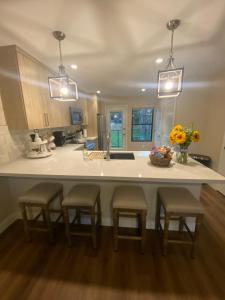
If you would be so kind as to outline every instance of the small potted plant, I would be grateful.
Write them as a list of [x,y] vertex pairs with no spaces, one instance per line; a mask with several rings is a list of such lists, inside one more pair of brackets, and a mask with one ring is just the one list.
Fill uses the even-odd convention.
[[171,131],[169,137],[170,144],[176,147],[177,151],[177,155],[176,158],[178,163],[187,164],[188,152],[188,148],[192,142],[198,142],[200,139],[200,135],[198,130],[196,130],[192,127],[184,127],[181,125],[176,125]]

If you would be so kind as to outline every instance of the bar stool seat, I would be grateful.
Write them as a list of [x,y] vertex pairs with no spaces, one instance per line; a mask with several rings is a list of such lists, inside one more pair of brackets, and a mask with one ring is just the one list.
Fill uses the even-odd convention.
[[[117,186],[114,191],[112,204],[113,208],[113,220],[114,242],[114,250],[118,250],[118,239],[133,239],[141,241],[141,252],[144,253],[146,230],[146,223],[147,205],[144,193],[142,188],[138,186]],[[119,234],[119,217],[134,217],[138,219],[140,235],[123,235]]]
[[203,213],[203,209],[201,203],[192,195],[190,191],[185,188],[165,187],[157,189],[162,202],[167,212],[182,213],[189,213],[187,214],[194,213]]
[[[18,200],[22,213],[24,228],[27,240],[31,239],[30,235],[30,231],[36,230],[39,231],[48,231],[50,240],[52,243],[53,239],[52,223],[51,221],[50,216],[50,212],[59,213],[59,216],[55,222],[60,221],[58,220],[62,217],[62,213],[61,209],[50,209],[49,205],[58,197],[61,203],[63,196],[63,185],[58,183],[43,182],[34,186],[19,197]],[[28,220],[27,211],[27,207],[37,207],[41,209],[39,213],[32,220]],[[37,221],[41,215],[47,228],[37,227],[30,226],[31,221]]]
[[[62,206],[64,214],[64,220],[65,224],[66,234],[68,241],[69,246],[72,246],[71,235],[79,235],[92,236],[93,248],[97,247],[97,239],[96,233],[97,225],[101,225],[101,214],[100,193],[100,189],[98,185],[90,184],[81,184],[74,186],[62,202]],[[70,229],[69,210],[74,209],[76,210],[76,214],[72,224],[76,223],[80,225],[81,223],[81,215],[90,215],[91,219],[91,233],[87,232],[71,231]],[[97,214],[97,224],[95,218]],[[96,210],[96,205],[97,207],[97,213]]]
[[147,205],[145,199],[144,193],[142,189],[142,188],[135,186],[122,186],[116,188],[114,193],[113,200],[113,208],[121,208],[128,209],[145,210],[147,209]]
[[40,183],[36,185],[30,189],[18,198],[18,202],[20,203],[41,204],[48,204],[51,200],[53,198],[61,192],[63,187],[61,184],[57,183],[51,183],[43,182],[45,183]]
[[62,203],[62,206],[71,206],[69,205],[76,206],[92,206],[94,205],[96,200],[99,193],[99,187],[96,185],[86,185],[88,184],[82,185],[81,184],[72,188],[72,189],[69,193],[64,199]]
[[[191,251],[191,255],[193,259],[195,255],[195,249],[197,241],[199,234],[199,230],[202,220],[204,213],[203,208],[200,202],[194,197],[190,191],[185,188],[179,187],[162,187],[158,189],[157,196],[157,205],[156,214],[155,229],[163,231],[163,254],[166,255],[168,243],[172,243],[187,244],[192,246]],[[179,221],[179,232],[183,232],[184,226],[187,231],[190,238],[190,240],[169,239],[169,225],[171,220]],[[186,217],[191,217],[195,218],[195,229],[193,234],[185,221]],[[164,211],[164,216],[161,216],[161,207]],[[164,228],[162,228],[161,220],[164,220]]]

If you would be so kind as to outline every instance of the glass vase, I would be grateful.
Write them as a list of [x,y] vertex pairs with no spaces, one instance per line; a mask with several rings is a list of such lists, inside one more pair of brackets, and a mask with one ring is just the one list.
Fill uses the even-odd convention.
[[176,161],[181,164],[187,164],[188,160],[188,148],[189,147],[180,145],[179,149],[176,155]]

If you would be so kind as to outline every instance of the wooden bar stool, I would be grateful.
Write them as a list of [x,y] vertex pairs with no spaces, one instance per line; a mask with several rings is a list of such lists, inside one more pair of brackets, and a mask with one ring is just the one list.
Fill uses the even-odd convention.
[[[194,258],[196,245],[198,238],[199,234],[199,230],[203,217],[203,209],[201,203],[192,195],[190,191],[185,188],[175,187],[163,187],[158,189],[157,196],[157,205],[156,214],[155,229],[163,231],[163,254],[166,255],[168,243],[173,243],[186,244],[191,245],[191,257]],[[190,240],[184,240],[170,239],[168,238],[169,230],[169,225],[171,220],[175,220],[179,221],[179,232],[183,232],[184,226],[187,231],[190,238]],[[186,223],[185,220],[186,217],[195,217],[195,231],[192,233]],[[164,220],[164,231],[162,228],[160,220]],[[164,211],[164,217],[160,216],[161,210],[162,207]]]
[[[113,222],[114,250],[118,250],[118,239],[124,239],[141,240],[141,252],[144,252],[146,236],[146,222],[147,206],[143,190],[141,187],[135,186],[120,186],[116,187],[113,195]],[[121,235],[118,233],[119,221],[119,217],[127,217],[138,218],[139,227],[140,235]]]
[[[18,200],[22,213],[25,234],[28,241],[31,239],[30,232],[35,230],[38,231],[47,231],[49,234],[49,238],[52,243],[53,239],[52,223],[50,217],[50,212],[59,213],[59,217],[57,218],[56,223],[62,216],[62,210],[50,209],[49,207],[50,203],[57,198],[59,198],[61,202],[63,198],[63,188],[62,184],[56,183],[52,183],[44,182],[36,185],[19,197]],[[28,220],[27,213],[27,207],[36,207],[40,208],[40,213],[31,220]],[[36,226],[34,227],[29,223],[33,223],[38,220],[42,216],[46,226],[46,228]]]
[[[95,248],[97,247],[96,234],[97,225],[101,225],[101,214],[100,193],[100,189],[98,185],[88,184],[79,184],[72,188],[72,189],[62,202],[62,204],[64,215],[65,228],[69,246],[73,245],[72,244],[71,239],[71,235],[92,236],[93,247]],[[72,223],[73,224],[78,223],[76,224],[81,224],[81,215],[89,215],[91,218],[91,232],[86,232],[72,231],[70,230],[69,211],[71,209],[76,209],[76,214]],[[97,224],[96,221],[96,214],[97,216]],[[96,211],[97,208],[97,213]]]

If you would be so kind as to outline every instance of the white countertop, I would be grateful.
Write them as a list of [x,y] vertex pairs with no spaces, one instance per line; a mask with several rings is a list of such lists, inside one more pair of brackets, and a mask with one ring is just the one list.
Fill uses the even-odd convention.
[[149,152],[139,151],[134,151],[135,160],[114,160],[106,161],[102,159],[89,161],[83,161],[83,151],[74,151],[77,145],[69,144],[65,146],[57,149],[53,155],[47,158],[39,159],[33,159],[21,158],[6,164],[0,166],[0,176],[9,177],[48,178],[75,179],[80,179],[104,181],[121,181],[144,182],[193,183],[225,183],[225,177],[191,159],[187,165],[183,165],[173,162],[169,168],[162,168],[151,165],[148,156]]

